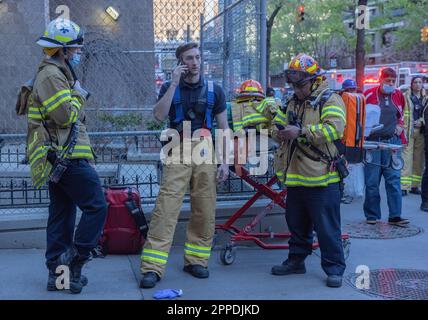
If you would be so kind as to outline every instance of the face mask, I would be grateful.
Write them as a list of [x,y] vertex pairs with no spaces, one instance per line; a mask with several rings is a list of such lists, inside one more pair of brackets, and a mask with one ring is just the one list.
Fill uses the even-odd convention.
[[80,63],[81,59],[81,54],[79,53],[75,53],[69,61],[70,65],[73,67],[75,67]]
[[394,87],[394,86],[383,84],[382,87],[384,93],[389,94],[393,93],[395,88]]

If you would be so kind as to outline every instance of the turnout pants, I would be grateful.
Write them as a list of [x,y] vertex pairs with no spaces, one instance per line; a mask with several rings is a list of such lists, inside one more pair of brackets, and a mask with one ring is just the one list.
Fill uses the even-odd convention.
[[[87,160],[81,159],[72,160],[70,165],[64,173],[59,183],[56,184],[49,181],[49,193],[50,197],[49,214],[47,228],[47,237],[46,264],[49,269],[56,269],[56,258],[64,252],[74,244],[82,256],[89,257],[92,249],[96,246],[101,234],[105,222],[107,211],[107,206],[101,186],[99,177],[93,167],[91,167]],[[81,218],[75,233],[76,205],[81,209],[82,213]]]
[[143,249],[142,256],[141,273],[152,271],[162,277],[164,272],[173,238],[175,229],[185,193],[190,183],[191,214],[187,229],[184,251],[184,265],[197,264],[207,267],[210,255],[215,226],[216,186],[216,174],[217,168],[215,164],[195,164],[172,164],[164,165],[162,181],[155,208],[152,214],[148,236]]
[[306,257],[312,253],[313,237],[313,229],[316,232],[321,252],[321,265],[324,271],[328,275],[343,275],[346,266],[343,249],[341,235],[340,208],[340,196],[339,183],[333,183],[326,187],[289,187],[288,190],[286,206],[286,219],[291,235],[289,242],[289,259],[294,261],[298,260],[303,261]]
[[415,128],[413,136],[409,140],[408,145],[404,148],[403,153],[403,157],[405,165],[401,173],[401,189],[409,191],[413,187],[420,187],[421,185],[423,169],[424,169],[424,148],[425,140],[424,135],[420,133],[420,129]]

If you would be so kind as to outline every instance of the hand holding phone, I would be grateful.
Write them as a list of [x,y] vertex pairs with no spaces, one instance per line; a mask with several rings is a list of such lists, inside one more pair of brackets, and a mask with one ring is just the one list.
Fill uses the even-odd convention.
[[181,77],[185,77],[186,76],[188,71],[188,67],[184,64],[179,61],[176,68],[174,70],[172,76],[172,83],[176,85],[178,85]]

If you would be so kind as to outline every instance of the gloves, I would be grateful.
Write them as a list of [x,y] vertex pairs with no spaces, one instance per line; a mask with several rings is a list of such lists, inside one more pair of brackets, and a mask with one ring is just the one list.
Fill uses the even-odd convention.
[[89,92],[82,88],[79,80],[76,80],[74,86],[73,85],[73,90],[74,90],[85,98],[86,101],[89,98],[90,94]]
[[165,289],[163,290],[159,290],[154,293],[153,296],[156,299],[173,299],[182,295],[183,291],[180,289],[176,290],[172,289]]

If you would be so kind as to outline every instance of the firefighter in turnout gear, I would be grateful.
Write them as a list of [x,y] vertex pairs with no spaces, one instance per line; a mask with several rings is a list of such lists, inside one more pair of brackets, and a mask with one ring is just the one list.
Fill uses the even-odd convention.
[[[185,193],[190,184],[191,214],[187,229],[186,240],[184,248],[184,271],[198,278],[205,278],[209,277],[208,265],[215,226],[216,188],[216,181],[224,181],[228,175],[228,166],[224,163],[220,165],[218,170],[216,165],[203,162],[199,164],[193,161],[193,155],[189,165],[181,160],[177,162],[164,164],[162,181],[155,208],[153,211],[148,234],[141,257],[141,270],[143,277],[140,284],[141,288],[152,288],[163,276],[174,234],[175,229]],[[188,43],[177,48],[176,53],[178,64],[172,75],[172,80],[164,84],[160,91],[158,103],[154,107],[154,117],[161,121],[168,117],[170,121],[170,127],[177,130],[183,139],[183,131],[184,121],[190,121],[193,135],[207,136],[211,135],[212,123],[215,116],[218,129],[228,129],[228,124],[225,97],[222,89],[211,81],[206,81],[200,73],[201,55],[198,45],[194,43]],[[192,141],[190,153],[195,151],[199,142]],[[185,152],[181,151],[180,159]],[[184,149],[181,142],[180,149]]]
[[[79,26],[71,21],[59,17],[49,24],[44,34],[37,42],[43,49],[45,56],[38,69],[27,104],[28,132],[27,153],[34,185],[40,189],[49,179],[49,193],[50,199],[47,235],[46,264],[49,270],[49,275],[47,289],[51,291],[60,290],[55,283],[59,266],[68,266],[70,273],[70,291],[78,294],[87,283],[87,278],[81,274],[83,265],[89,260],[91,250],[96,246],[103,227],[107,211],[107,207],[98,175],[91,164],[94,157],[85,125],[84,105],[89,94],[81,86],[74,74],[73,67],[78,64],[83,43],[83,33]],[[82,210],[82,216],[75,233],[76,205]]]
[[[275,100],[270,97],[265,97],[264,90],[259,82],[251,79],[245,81],[240,85],[239,93],[235,101],[232,102],[232,107],[233,129],[235,131],[242,129],[247,129],[251,128],[262,129],[266,128],[269,121],[269,117],[275,114],[278,107]],[[266,113],[269,116],[265,116]]]
[[340,211],[340,181],[346,174],[346,167],[344,158],[340,156],[334,142],[342,137],[346,121],[345,106],[340,96],[329,90],[318,63],[311,57],[305,54],[300,54],[291,60],[285,73],[287,82],[293,87],[295,93],[287,103],[287,113],[280,109],[272,121],[273,126],[272,135],[280,144],[275,157],[275,168],[277,176],[287,186],[286,219],[291,234],[288,258],[283,263],[272,268],[271,273],[275,275],[286,275],[306,272],[304,261],[306,257],[312,253],[313,231],[316,232],[321,251],[321,265],[327,276],[327,287],[341,287],[345,264],[341,236]]
[[407,195],[407,191],[414,194],[421,194],[420,190],[425,160],[424,159],[424,147],[425,143],[424,132],[425,126],[424,128],[423,110],[428,104],[428,98],[423,87],[422,76],[417,76],[412,79],[409,90],[405,93],[406,105],[404,113],[404,119],[407,139],[408,143],[403,151],[404,167],[401,173],[401,188],[403,196]]

